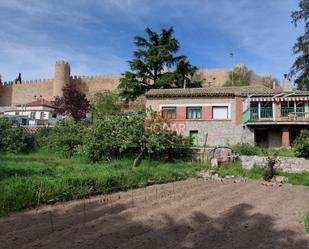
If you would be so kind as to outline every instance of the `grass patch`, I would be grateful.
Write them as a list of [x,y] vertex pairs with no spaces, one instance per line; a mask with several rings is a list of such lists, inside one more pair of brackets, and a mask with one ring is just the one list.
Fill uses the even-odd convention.
[[139,167],[132,169],[132,160],[128,159],[115,160],[110,162],[105,162],[94,164],[90,164],[81,159],[77,158],[66,159],[40,152],[27,155],[20,155],[0,154],[0,217],[28,207],[35,206],[39,203],[51,203],[59,201],[82,198],[86,196],[105,193],[109,193],[116,190],[124,190],[132,187],[134,188],[159,183],[157,184],[173,181],[185,179],[191,176],[195,176],[197,170],[208,168],[209,164],[189,163],[179,162],[167,163],[143,160]]
[[307,212],[307,214],[305,216],[305,228],[308,234],[309,232],[309,212]]
[[236,163],[224,166],[219,168],[217,173],[221,176],[230,176],[245,177],[253,179],[262,179],[263,170],[259,167],[258,166],[254,166],[253,169],[249,170],[243,169],[241,163],[237,162]]
[[285,157],[296,157],[296,154],[294,150],[293,149],[279,148],[264,148],[245,143],[237,143],[239,144],[231,145],[231,147],[235,153],[242,155],[249,155],[268,156],[273,156],[275,155]]
[[[255,166],[250,170],[243,169],[240,162],[237,162],[232,164],[224,166],[218,169],[217,173],[221,176],[230,176],[245,177],[253,179],[263,179],[263,170],[260,166]],[[309,186],[309,173],[292,173],[278,172],[277,175],[283,176],[288,178],[288,183],[295,185],[302,185]]]
[[291,173],[279,172],[278,174],[282,176],[284,176],[288,178],[288,183],[295,185],[302,185],[309,186],[309,173]]

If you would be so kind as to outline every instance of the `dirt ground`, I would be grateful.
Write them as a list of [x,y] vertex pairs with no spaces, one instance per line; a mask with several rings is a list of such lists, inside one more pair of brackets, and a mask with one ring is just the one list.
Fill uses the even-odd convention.
[[217,181],[205,181],[201,179],[190,179],[185,181],[160,185],[104,196],[99,196],[88,199],[41,207],[39,210],[33,210],[22,212],[0,220],[0,248],[92,248],[108,249],[113,248],[148,248],[214,248],[218,249],[229,248],[242,249],[247,248],[309,249],[309,237],[304,228],[304,215],[309,209],[309,188],[299,186],[265,187],[258,181],[249,180],[248,182],[228,180],[222,183]]

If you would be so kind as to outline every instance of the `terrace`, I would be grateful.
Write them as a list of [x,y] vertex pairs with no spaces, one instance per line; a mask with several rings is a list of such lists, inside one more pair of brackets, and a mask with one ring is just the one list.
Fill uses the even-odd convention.
[[245,100],[244,105],[246,107],[243,113],[243,123],[249,124],[253,124],[270,123],[268,122],[277,123],[287,123],[285,122],[294,123],[299,123],[309,124],[309,98],[305,97],[298,97],[276,98],[275,97],[269,98],[261,98],[250,98]]

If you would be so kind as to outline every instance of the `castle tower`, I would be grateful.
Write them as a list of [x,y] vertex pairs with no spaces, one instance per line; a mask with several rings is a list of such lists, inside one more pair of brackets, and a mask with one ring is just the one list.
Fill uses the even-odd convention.
[[55,72],[53,86],[53,97],[58,96],[62,96],[62,89],[64,86],[70,82],[70,66],[68,62],[62,61],[57,61],[55,65]]

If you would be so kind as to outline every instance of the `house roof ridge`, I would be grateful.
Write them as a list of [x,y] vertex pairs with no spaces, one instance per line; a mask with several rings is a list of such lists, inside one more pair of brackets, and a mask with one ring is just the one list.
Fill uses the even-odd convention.
[[206,96],[240,96],[244,95],[260,93],[271,94],[278,93],[278,90],[269,88],[265,86],[236,86],[232,87],[215,87],[193,88],[181,88],[159,89],[152,89],[146,93],[146,97],[162,97],[167,96],[173,97],[173,96],[177,97]]

